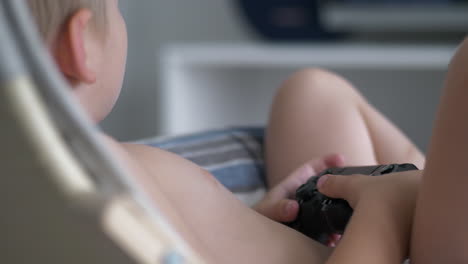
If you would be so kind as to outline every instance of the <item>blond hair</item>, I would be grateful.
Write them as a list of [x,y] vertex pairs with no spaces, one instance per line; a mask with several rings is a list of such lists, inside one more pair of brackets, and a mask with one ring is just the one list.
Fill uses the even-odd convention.
[[55,35],[66,21],[78,10],[84,8],[90,9],[93,13],[93,17],[92,21],[93,27],[98,33],[103,33],[105,30],[107,18],[106,11],[106,0],[27,0],[31,10],[31,12],[37,22],[38,28],[45,41],[49,41],[53,39]]

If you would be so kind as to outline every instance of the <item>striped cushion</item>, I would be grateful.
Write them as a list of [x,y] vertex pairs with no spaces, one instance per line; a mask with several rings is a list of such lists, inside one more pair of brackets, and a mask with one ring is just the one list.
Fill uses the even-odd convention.
[[224,185],[230,190],[236,194],[239,199],[250,205],[254,204],[257,201],[264,195],[265,189],[265,172],[263,154],[264,128],[233,128],[199,133],[183,136],[150,139],[139,142],[151,146],[160,148],[172,152],[189,160],[209,171]]

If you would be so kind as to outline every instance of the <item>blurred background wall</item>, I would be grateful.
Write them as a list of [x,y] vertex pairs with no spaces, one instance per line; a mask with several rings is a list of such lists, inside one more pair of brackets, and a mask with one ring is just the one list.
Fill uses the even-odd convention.
[[140,0],[136,1],[130,0],[120,1],[121,9],[126,20],[129,34],[129,48],[127,70],[122,94],[113,112],[102,124],[105,131],[122,140],[128,140],[151,136],[158,133],[158,123],[155,117],[157,93],[159,82],[157,55],[158,50],[165,45],[171,43],[206,42],[249,42],[254,41],[254,37],[237,14],[231,0]]
[[[102,124],[104,130],[120,140],[131,140],[158,135],[161,131],[161,121],[158,115],[158,97],[161,87],[158,55],[161,48],[171,43],[261,43],[258,37],[247,25],[240,15],[232,0],[125,0],[120,1],[123,14],[127,22],[129,34],[129,47],[127,72],[121,96],[113,112]],[[400,71],[397,80],[386,79],[378,74],[372,75],[356,72],[339,72],[352,80],[372,103],[405,131],[422,149],[426,148],[443,78],[443,73],[437,72],[418,73],[416,79]],[[400,97],[405,106],[399,107]],[[271,83],[277,86],[280,82]],[[284,79],[279,75],[278,79]],[[264,108],[268,107],[266,102]],[[414,122],[415,118],[419,121]]]

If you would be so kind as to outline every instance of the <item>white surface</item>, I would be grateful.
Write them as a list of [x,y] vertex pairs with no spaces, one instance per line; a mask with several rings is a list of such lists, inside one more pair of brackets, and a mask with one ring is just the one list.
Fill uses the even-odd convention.
[[446,67],[450,58],[456,46],[442,45],[401,45],[395,44],[391,45],[363,44],[354,44],[322,44],[300,45],[254,45],[244,44],[230,45],[226,44],[214,45],[193,44],[169,46],[164,52],[163,64],[167,67],[238,67],[261,67],[274,68],[285,66],[289,67],[317,65],[324,67],[352,68],[361,67],[395,68],[440,69]]
[[378,4],[363,4],[359,5],[353,4],[341,4],[331,5],[325,8],[323,14],[324,25],[327,29],[340,30],[345,31],[350,30],[360,32],[380,32],[384,31],[403,32],[432,32],[436,31],[445,32],[468,32],[468,5],[464,4],[456,4],[449,6],[434,4],[418,4],[414,5],[408,4],[394,4],[384,7]]
[[164,51],[161,62],[162,76],[161,91],[158,105],[163,106],[158,112],[162,121],[162,134],[174,134],[187,133],[224,126],[262,124],[267,123],[269,107],[273,98],[275,91],[290,74],[299,69],[307,67],[323,67],[335,71],[351,80],[364,94],[374,104],[413,137],[423,149],[430,133],[439,91],[442,85],[445,72],[456,45],[377,45],[357,44],[283,45],[216,45],[194,44],[168,46]]

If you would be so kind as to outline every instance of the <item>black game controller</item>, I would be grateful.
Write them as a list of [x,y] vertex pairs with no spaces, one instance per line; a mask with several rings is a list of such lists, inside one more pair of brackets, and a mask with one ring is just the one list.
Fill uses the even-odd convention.
[[384,165],[361,167],[354,167],[336,168],[328,169],[311,178],[304,184],[297,189],[296,194],[296,199],[300,206],[299,214],[296,220],[288,225],[302,233],[324,244],[328,243],[331,235],[336,234],[343,234],[347,224],[353,212],[353,210],[345,200],[341,199],[336,199],[330,198],[318,192],[316,185],[319,178],[324,175],[344,175],[361,174],[374,176],[397,172],[416,170],[419,168],[411,164],[392,164],[390,165]]

